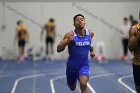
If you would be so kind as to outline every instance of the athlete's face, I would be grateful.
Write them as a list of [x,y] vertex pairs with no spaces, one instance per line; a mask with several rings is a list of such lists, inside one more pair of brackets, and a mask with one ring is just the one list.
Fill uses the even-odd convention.
[[23,25],[23,21],[22,23],[21,21],[19,25]]
[[85,19],[81,16],[77,16],[74,21],[74,26],[77,28],[83,28],[85,25]]

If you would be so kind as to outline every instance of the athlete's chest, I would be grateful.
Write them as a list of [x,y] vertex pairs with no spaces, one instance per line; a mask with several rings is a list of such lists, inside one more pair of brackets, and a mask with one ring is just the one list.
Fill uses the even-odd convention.
[[90,37],[86,35],[87,36],[81,37],[83,38],[76,36],[74,37],[73,44],[76,46],[89,46],[91,42]]

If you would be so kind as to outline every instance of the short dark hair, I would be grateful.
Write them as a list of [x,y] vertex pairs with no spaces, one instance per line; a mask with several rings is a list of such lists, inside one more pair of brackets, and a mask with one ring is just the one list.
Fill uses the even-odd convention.
[[22,20],[18,20],[17,23],[18,26],[21,22],[22,23],[24,22]]
[[83,17],[85,20],[85,18],[82,14],[78,14],[74,16],[73,21],[75,21],[76,17],[79,16]]
[[129,20],[125,17],[124,20],[125,21]]
[[134,20],[132,26],[139,24],[138,23],[138,21],[136,20]]
[[49,19],[50,22],[54,22],[54,19],[52,18]]

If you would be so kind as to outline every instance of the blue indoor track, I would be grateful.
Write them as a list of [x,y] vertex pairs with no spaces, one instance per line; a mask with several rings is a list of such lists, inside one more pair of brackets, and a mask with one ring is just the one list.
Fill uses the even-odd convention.
[[[64,61],[38,61],[34,62],[30,61],[26,61],[25,63],[20,63],[16,61],[0,61],[0,93],[80,93],[79,84],[77,84],[77,89],[73,92],[71,92],[67,86],[66,81],[65,71],[66,69],[66,61],[62,60]],[[105,62],[90,62],[90,78],[88,83],[88,87],[89,93],[135,93],[134,82],[132,74],[132,63],[129,61],[107,61]]]

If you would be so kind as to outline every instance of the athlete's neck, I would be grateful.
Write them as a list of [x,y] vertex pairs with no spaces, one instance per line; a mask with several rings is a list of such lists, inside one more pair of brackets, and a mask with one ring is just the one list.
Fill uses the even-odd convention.
[[76,28],[75,31],[78,36],[83,37],[84,37],[85,33],[85,29],[83,28]]

